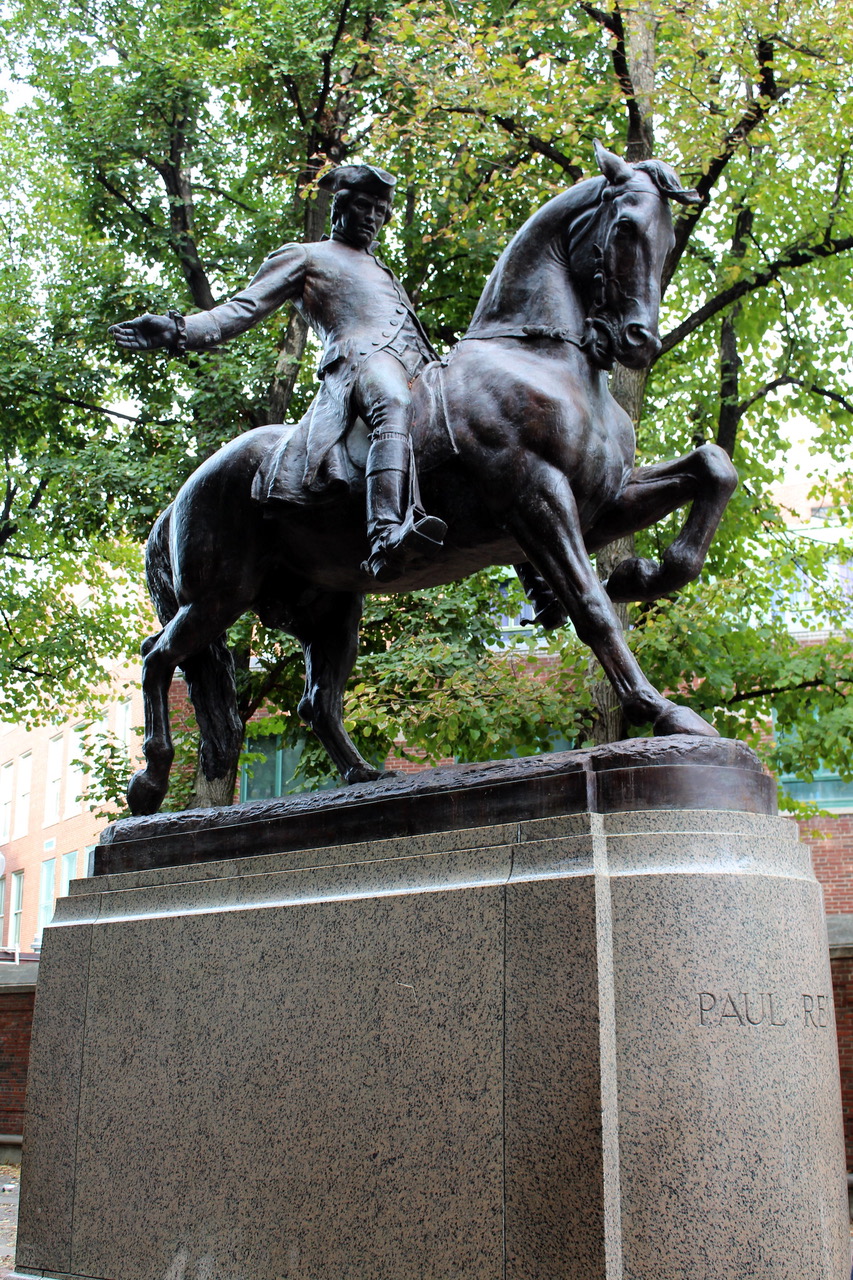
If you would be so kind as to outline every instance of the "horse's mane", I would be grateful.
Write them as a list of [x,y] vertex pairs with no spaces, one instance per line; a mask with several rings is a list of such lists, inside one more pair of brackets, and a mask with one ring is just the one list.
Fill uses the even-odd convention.
[[547,247],[554,241],[566,246],[568,232],[582,234],[594,219],[601,205],[602,192],[607,184],[603,177],[596,176],[582,181],[551,199],[532,214],[512,238],[500,256],[487,281],[471,322],[469,332],[493,325],[501,318],[513,312],[517,317],[528,310],[524,301],[531,303],[533,315],[539,311],[544,301],[558,301],[543,294],[537,279],[540,270],[547,267]]
[[603,205],[629,186],[635,174],[642,174],[653,183],[662,199],[684,204],[695,203],[701,199],[696,192],[683,187],[674,169],[663,160],[651,159],[631,164],[621,164],[621,170],[610,177],[598,175],[583,180],[550,200],[531,215],[507,245],[489,277],[471,321],[467,336],[487,336],[501,326],[522,325],[530,320],[545,326],[559,327],[565,324],[570,309],[565,290],[546,288],[546,279],[553,281],[559,256],[564,263],[579,250],[583,253],[584,241],[594,235],[598,217]]
[[682,204],[691,204],[698,203],[701,199],[698,193],[693,189],[683,187],[675,170],[667,163],[659,159],[651,159],[637,162],[632,167],[649,175],[662,196]]

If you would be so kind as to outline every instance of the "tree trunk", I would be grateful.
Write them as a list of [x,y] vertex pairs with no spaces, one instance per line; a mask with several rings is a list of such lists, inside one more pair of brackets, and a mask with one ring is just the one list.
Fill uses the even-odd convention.
[[[627,736],[627,723],[617,696],[609,680],[603,677],[593,681],[592,696],[596,711],[591,733],[592,740],[597,744],[621,740]],[[611,378],[610,392],[629,415],[636,426],[641,414],[647,375],[647,370],[630,370],[617,363]],[[619,563],[635,554],[634,536],[630,535],[616,540],[600,550],[595,558],[599,580],[606,581]],[[630,616],[628,603],[615,603],[613,607],[623,631],[628,629]],[[589,669],[594,670],[594,658]]]
[[[742,308],[741,302],[736,302],[723,317],[720,335],[720,408],[718,422],[717,442],[732,458],[742,413],[739,402],[739,375],[741,363],[738,349],[737,324]],[[738,211],[730,251],[734,259],[744,258],[753,221],[753,211],[743,204]]]
[[[284,341],[279,351],[269,394],[267,421],[271,423],[285,422],[306,346],[308,326],[294,306],[291,311]],[[305,200],[303,228],[303,238],[306,243],[320,240],[325,231],[331,201],[329,192],[320,190],[312,198]],[[318,169],[317,165],[307,168],[300,176],[296,199],[312,183]]]
[[[656,56],[655,44],[656,22],[649,0],[639,0],[633,7],[620,10],[624,38],[614,56],[628,109],[627,161],[634,162],[650,158],[653,150],[653,110]],[[627,735],[627,723],[617,696],[608,679],[593,679],[592,696],[596,711],[591,732],[592,740],[597,744],[621,740]],[[640,422],[648,371],[629,369],[617,362],[611,375],[610,392],[636,425]],[[599,578],[605,582],[619,563],[635,554],[634,537],[626,536],[611,543],[596,554],[596,565]],[[628,630],[630,615],[627,603],[618,603],[613,606],[622,630]],[[596,664],[591,660],[590,671],[594,672]]]
[[227,777],[211,780],[206,779],[201,769],[197,769],[194,790],[187,807],[193,809],[227,806],[234,803],[238,771],[238,762],[235,762],[234,768]]

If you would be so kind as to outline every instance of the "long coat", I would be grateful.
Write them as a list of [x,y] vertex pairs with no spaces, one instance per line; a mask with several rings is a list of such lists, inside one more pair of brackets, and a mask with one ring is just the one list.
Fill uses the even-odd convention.
[[414,328],[430,359],[436,356],[399,280],[370,250],[358,249],[341,240],[330,239],[308,244],[288,244],[270,254],[247,288],[223,304],[186,318],[186,349],[203,350],[247,330],[290,300],[324,344],[323,356],[317,372],[323,386],[311,407],[305,485],[323,487],[317,473],[326,455],[346,432],[352,417],[351,397],[361,365],[370,355],[392,343],[402,330]]

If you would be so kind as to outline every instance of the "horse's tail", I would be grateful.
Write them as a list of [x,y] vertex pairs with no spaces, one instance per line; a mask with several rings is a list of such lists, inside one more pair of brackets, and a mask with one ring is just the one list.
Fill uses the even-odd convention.
[[[199,762],[204,776],[210,781],[234,776],[244,736],[244,725],[239,715],[233,658],[223,634],[196,653],[187,655],[180,664],[186,680],[188,696],[193,706],[201,737]],[[149,591],[161,624],[165,627],[177,614],[181,606],[176,593],[170,550],[170,526],[172,506],[159,517],[150,535],[146,551],[146,577]]]
[[173,508],[171,504],[158,518],[149,536],[145,556],[146,579],[150,595],[162,627],[164,627],[174,618],[180,607],[175,590],[169,546],[171,516]]

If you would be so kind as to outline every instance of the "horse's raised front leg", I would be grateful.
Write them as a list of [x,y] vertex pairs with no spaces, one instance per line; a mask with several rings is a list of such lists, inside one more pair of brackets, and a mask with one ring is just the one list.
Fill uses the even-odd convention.
[[146,639],[142,647],[143,660],[142,683],[145,722],[143,748],[146,766],[132,777],[127,792],[129,808],[134,815],[152,814],[157,811],[167,792],[169,775],[174,755],[170,726],[168,695],[175,668],[193,655],[198,654],[227,630],[240,613],[211,611],[196,604],[182,606],[171,621],[157,634]]
[[717,736],[716,731],[693,710],[674,704],[653,688],[628,647],[612,605],[591,564],[580,528],[575,499],[563,473],[542,463],[518,487],[524,495],[523,503],[511,511],[507,525],[531,561],[561,599],[580,639],[591,648],[613,686],[630,724],[651,723],[656,735],[683,733]]
[[613,601],[652,601],[684,586],[698,576],[727,503],[737,484],[737,473],[726,453],[715,444],[707,444],[674,461],[635,469],[619,498],[601,513],[584,537],[586,546],[591,552],[620,537],[648,527],[680,507],[691,503],[691,510],[680,533],[664,553],[660,562],[646,558],[632,557],[619,564],[606,584],[607,593]]
[[297,712],[318,737],[346,783],[350,784],[378,779],[389,775],[383,771],[375,769],[362,757],[347,733],[343,721],[343,692],[357,656],[359,626],[364,598],[357,594],[327,592],[318,595],[293,618],[288,628],[302,644],[305,660],[305,688]]

